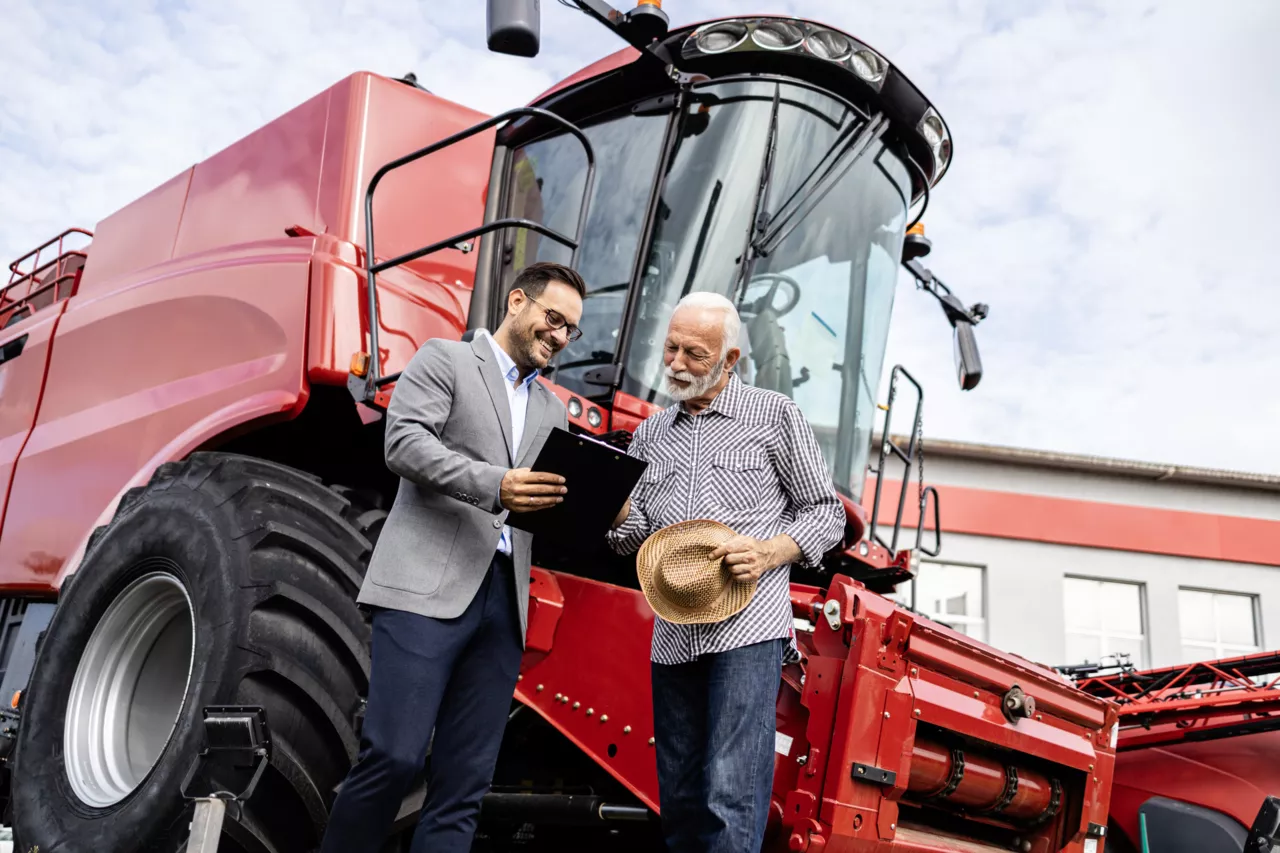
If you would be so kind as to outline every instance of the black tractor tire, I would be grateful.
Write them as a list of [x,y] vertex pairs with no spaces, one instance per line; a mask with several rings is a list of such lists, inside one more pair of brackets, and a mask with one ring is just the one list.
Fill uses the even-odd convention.
[[[49,853],[139,851],[175,853],[184,847],[192,811],[180,788],[203,745],[203,708],[217,704],[265,707],[272,746],[271,762],[252,796],[242,808],[228,808],[220,853],[303,853],[319,846],[334,791],[357,755],[359,726],[369,673],[371,628],[354,601],[385,512],[360,492],[326,486],[307,473],[255,458],[202,452],[159,468],[147,486],[128,492],[111,522],[95,533],[82,564],[65,588],[40,646],[33,675],[21,703],[22,720],[16,748],[13,785],[16,850]],[[71,687],[88,642],[110,604],[144,574],[158,572],[177,579],[188,598],[194,630],[189,676],[173,730],[158,757],[130,794],[105,806],[90,806],[73,791],[63,753]]]

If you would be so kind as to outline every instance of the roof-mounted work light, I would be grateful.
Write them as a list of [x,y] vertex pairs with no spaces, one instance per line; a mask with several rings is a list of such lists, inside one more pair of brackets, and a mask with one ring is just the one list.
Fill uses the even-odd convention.
[[843,33],[812,23],[796,19],[772,18],[744,18],[714,22],[695,29],[686,39],[682,47],[682,57],[686,59],[744,51],[795,52],[839,65],[850,71],[877,90],[883,85],[889,65],[885,59],[873,50]]

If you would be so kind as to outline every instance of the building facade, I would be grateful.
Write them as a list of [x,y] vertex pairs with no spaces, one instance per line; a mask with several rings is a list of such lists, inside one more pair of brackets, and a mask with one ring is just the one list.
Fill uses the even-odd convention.
[[[900,585],[894,597],[934,619],[990,645],[1046,665],[1085,663],[1124,653],[1139,669],[1225,657],[1280,646],[1280,477],[1170,466],[952,442],[926,441],[925,480],[938,489],[943,534],[940,557],[921,557],[915,582]],[[882,507],[879,519],[892,525],[892,514]]]

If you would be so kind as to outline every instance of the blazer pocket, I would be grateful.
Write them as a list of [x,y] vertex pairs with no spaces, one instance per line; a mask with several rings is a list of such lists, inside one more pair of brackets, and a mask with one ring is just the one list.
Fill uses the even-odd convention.
[[[452,556],[461,521],[460,517],[438,510],[431,511],[425,507],[402,520],[395,545],[390,549],[382,569],[372,580],[380,586],[424,596],[436,594],[446,576],[450,573]],[[384,529],[382,539],[389,532]]]
[[730,509],[748,509],[759,506],[764,498],[769,474],[769,460],[765,454],[751,451],[736,451],[717,454],[712,457],[709,481],[709,498],[713,504]]

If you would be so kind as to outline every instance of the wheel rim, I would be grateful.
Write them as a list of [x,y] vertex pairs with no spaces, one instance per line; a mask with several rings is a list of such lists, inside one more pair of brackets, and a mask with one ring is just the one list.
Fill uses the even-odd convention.
[[75,793],[86,804],[97,807],[111,806],[128,796],[146,777],[162,753],[175,728],[191,676],[195,628],[193,608],[186,588],[170,571],[152,571],[131,582],[109,606],[90,637],[73,679],[64,734],[64,751],[67,776]]

